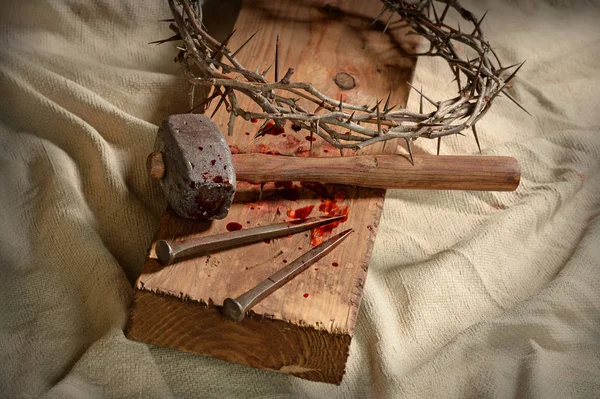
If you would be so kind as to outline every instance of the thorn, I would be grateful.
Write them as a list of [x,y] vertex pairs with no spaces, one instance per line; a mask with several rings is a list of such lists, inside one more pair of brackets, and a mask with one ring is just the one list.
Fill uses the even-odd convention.
[[440,153],[440,151],[441,139],[443,137],[440,137],[442,136],[438,137],[437,146],[437,155],[441,154]]
[[356,111],[353,111],[352,113],[346,122],[346,123],[350,123],[352,120],[353,116],[354,116]]
[[379,108],[379,104],[377,104],[376,111],[377,123],[378,131],[378,135],[381,136],[383,134],[381,126],[380,113]]
[[460,25],[460,23],[461,22],[457,21],[457,29],[459,33],[462,33]]
[[486,11],[479,21],[477,23],[471,35],[474,35],[479,29],[482,22],[486,16],[489,10],[487,11]]
[[481,153],[481,149],[480,144],[478,137],[477,131],[475,125],[474,125],[471,127],[477,144],[479,151],[479,153]]
[[149,44],[161,44],[167,42],[179,40],[183,39],[182,38],[180,34],[176,34],[166,39],[158,40],[147,43]]
[[405,140],[407,144],[408,151],[410,156],[410,161],[413,166],[414,166],[414,162],[412,150],[410,140],[409,138],[405,138]]
[[215,59],[215,58],[225,47],[229,41],[230,39],[236,31],[236,29],[234,29],[221,44],[214,53],[211,57],[211,59]]
[[434,101],[430,99],[426,96],[420,91],[413,86],[410,82],[407,82],[411,88],[412,88],[416,91],[423,97],[433,105],[437,107],[437,105]]
[[220,100],[212,114],[210,118],[212,119],[218,110],[225,100],[226,97],[231,89],[229,88],[225,90],[225,91],[222,95]]
[[383,33],[387,33],[386,32],[391,22],[391,20],[394,15],[394,14],[395,13],[391,12],[390,16],[383,31]]
[[378,15],[373,21],[371,24],[372,27],[377,21],[378,23],[379,18],[387,11],[387,5],[384,5],[381,11]]
[[521,104],[508,93],[503,90],[502,89],[502,93],[508,98],[512,101],[520,108],[530,116],[532,116]]
[[315,114],[325,107],[325,103],[324,99],[318,107],[317,107],[313,113],[314,114]]
[[278,80],[279,72],[279,60],[278,62],[279,54],[279,36],[277,33],[276,40],[275,59],[275,82],[279,81]]
[[433,10],[434,16],[436,21],[436,25],[437,23],[439,26],[440,21],[434,4],[432,3],[434,2],[431,2],[431,6]]
[[[483,52],[483,55],[481,56],[479,66],[476,73],[476,76],[480,76],[481,70],[483,65],[483,61],[487,52],[487,48],[485,48]],[[471,98],[475,93],[475,91],[477,87],[477,80],[474,80],[471,89],[471,94],[470,92]]]
[[340,98],[339,107],[340,112],[343,112],[342,103],[343,105],[342,98],[342,94],[340,94]]
[[273,67],[274,63],[273,63],[271,64],[270,64],[268,68],[263,71],[261,75],[263,75],[263,77],[269,72],[272,67]]
[[453,0],[448,0],[442,14],[440,18],[440,20],[442,23],[450,7],[451,3],[453,3]]
[[219,91],[214,93],[214,94],[207,98],[203,100],[197,105],[191,109],[187,111],[187,113],[191,113],[192,112],[198,108],[208,103],[218,96],[222,94],[220,90]]
[[[422,114],[423,114],[423,96],[421,93],[420,100],[420,104],[419,113]],[[422,91],[422,86],[421,89]]]
[[232,57],[234,57],[250,42],[258,32],[257,30],[256,32],[249,37],[232,55]]
[[388,94],[388,96],[385,103],[383,111],[385,114],[388,110],[389,102],[391,97],[392,91],[390,90]]
[[510,82],[510,80],[512,80],[516,74],[524,64],[526,62],[524,61],[523,61],[508,78],[504,80],[505,85],[506,84]]
[[[500,72],[503,72],[514,67],[522,64],[523,63],[517,63],[510,65],[511,66],[504,67],[500,69]],[[523,64],[524,62],[525,62],[524,60]]]
[[259,74],[260,72],[259,67],[261,66],[259,65],[258,64],[254,72],[255,74]]
[[380,104],[382,100],[376,100],[377,102],[375,106],[370,109],[371,112],[375,111],[376,109]]

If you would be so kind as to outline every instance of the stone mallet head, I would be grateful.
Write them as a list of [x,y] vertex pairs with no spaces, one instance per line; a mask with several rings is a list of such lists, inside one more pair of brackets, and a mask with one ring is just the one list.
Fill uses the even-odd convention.
[[155,151],[148,158],[148,169],[152,177],[158,179],[170,205],[178,215],[186,218],[201,220],[221,219],[226,216],[233,200],[236,184],[236,177],[229,148],[223,136],[214,122],[204,115],[190,114],[170,115],[164,120],[159,130],[155,144]]
[[151,177],[158,179],[172,208],[179,216],[200,220],[223,219],[227,214],[235,194],[236,180],[257,183],[281,181],[298,181],[340,184],[377,188],[395,188],[453,190],[508,191],[516,189],[520,180],[520,169],[517,161],[510,157],[486,156],[442,156],[414,154],[414,165],[404,156],[390,154],[346,156],[342,157],[298,157],[258,154],[232,154],[217,125],[204,115],[196,114],[181,114],[168,117],[159,129],[154,151],[148,158],[148,167]]

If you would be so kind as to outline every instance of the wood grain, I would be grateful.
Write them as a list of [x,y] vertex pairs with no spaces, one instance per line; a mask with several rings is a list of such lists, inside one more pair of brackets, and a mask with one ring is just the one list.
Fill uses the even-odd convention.
[[[228,360],[251,366],[291,373],[311,380],[339,383],[342,377],[384,200],[385,190],[336,185],[295,182],[256,184],[238,182],[234,203],[226,219],[206,224],[178,218],[169,208],[163,216],[154,239],[178,239],[226,232],[228,228],[251,227],[281,222],[301,217],[347,214],[347,220],[332,230],[320,229],[186,260],[163,269],[156,259],[153,244],[135,287],[135,296],[127,332],[129,338]],[[411,80],[416,62],[406,54],[414,52],[418,44],[414,36],[405,36],[406,30],[397,22],[392,23],[392,33],[387,35],[371,26],[371,22],[380,10],[380,3],[357,0],[336,3],[296,1],[250,1],[244,2],[235,27],[237,31],[229,45],[234,50],[253,33],[260,31],[239,56],[240,61],[253,71],[257,65],[263,70],[274,61],[275,39],[279,34],[281,71],[292,65],[296,69],[293,80],[310,81],[330,96],[356,103],[371,103],[386,96],[393,89],[391,104],[405,105],[408,94],[407,81]],[[220,315],[219,308],[225,298],[239,295],[332,234],[351,227],[356,231],[329,255],[256,306],[251,316],[237,326]],[[281,154],[300,157],[315,156],[339,156],[339,152],[319,138],[312,143],[305,131],[296,132],[287,125],[283,134],[252,139],[261,124],[244,121],[236,124],[235,134],[227,139],[233,153]],[[338,72],[346,72],[355,79],[355,88],[343,91],[332,81]],[[221,109],[213,119],[223,132],[227,132],[228,115]],[[359,154],[383,153],[383,146],[373,145]],[[396,153],[398,144],[388,142],[384,152]],[[240,102],[246,108],[253,109],[249,101],[243,97]],[[346,150],[344,155],[359,155]]]
[[255,183],[277,180],[287,181],[300,179],[311,182],[332,183],[378,188],[458,190],[510,191],[517,188],[520,178],[520,168],[518,162],[513,157],[487,156],[441,156],[422,154],[413,156],[414,166],[406,158],[396,155],[368,155],[340,157],[333,162],[330,158],[313,157],[307,158],[287,157],[257,154],[238,154],[233,156],[234,167],[238,180]]

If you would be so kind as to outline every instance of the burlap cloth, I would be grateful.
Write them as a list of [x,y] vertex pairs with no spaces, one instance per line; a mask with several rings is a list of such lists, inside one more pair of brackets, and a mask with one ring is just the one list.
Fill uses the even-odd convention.
[[[522,165],[522,182],[517,192],[501,193],[389,191],[365,289],[363,301],[343,383],[337,387],[126,340],[123,332],[132,286],[165,203],[162,194],[150,184],[142,165],[152,147],[158,122],[167,115],[187,109],[187,90],[169,45],[155,47],[147,42],[169,36],[169,30],[156,19],[170,17],[165,1],[4,1],[0,7],[0,396],[10,398],[43,396],[48,398],[125,397],[378,397],[597,397],[600,393],[600,189],[599,136],[600,4],[589,1],[470,1],[463,4],[478,16],[490,9],[484,25],[488,38],[506,64],[528,60],[514,83],[513,95],[531,111],[530,117],[505,98],[499,100],[478,127],[484,154],[515,156]],[[444,61],[424,59],[418,63],[415,81],[432,98],[445,99],[456,92]],[[443,154],[477,153],[474,138],[460,136],[442,141]],[[426,152],[435,152],[434,141],[420,140],[415,144]],[[418,96],[410,96],[410,106],[417,106]]]

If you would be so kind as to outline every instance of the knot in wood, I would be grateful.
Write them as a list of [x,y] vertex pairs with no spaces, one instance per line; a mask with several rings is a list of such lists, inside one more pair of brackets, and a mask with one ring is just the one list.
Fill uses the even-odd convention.
[[350,90],[354,88],[355,86],[355,79],[351,75],[346,72],[339,72],[339,73],[335,75],[334,79],[333,79],[337,86],[343,90]]

